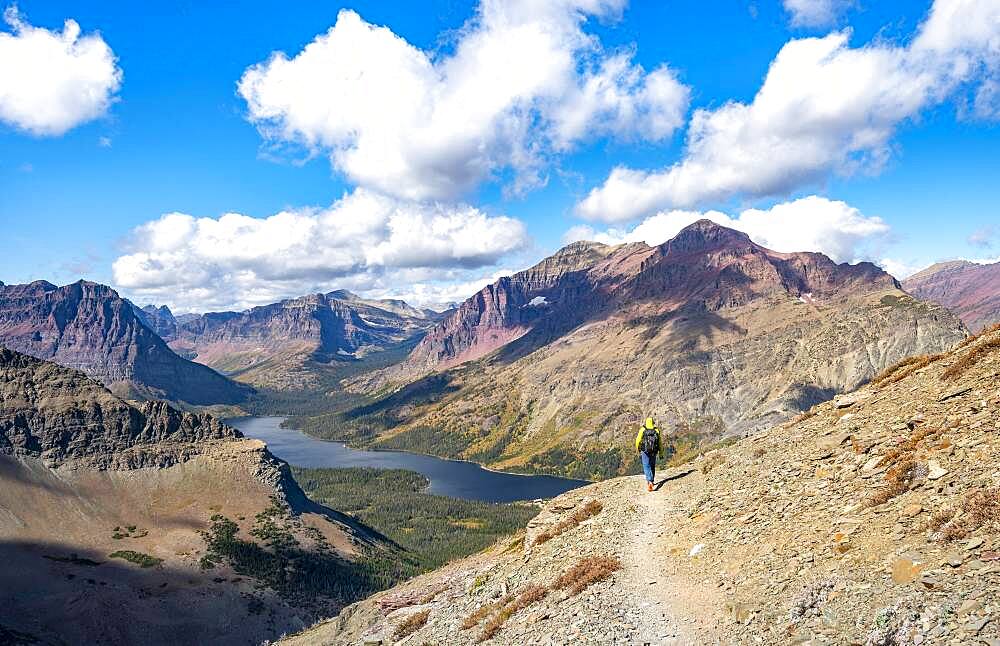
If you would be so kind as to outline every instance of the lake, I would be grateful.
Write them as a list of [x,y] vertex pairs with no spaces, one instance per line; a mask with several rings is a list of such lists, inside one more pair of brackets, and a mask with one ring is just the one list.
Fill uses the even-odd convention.
[[367,467],[412,470],[424,475],[430,482],[429,493],[464,499],[497,502],[550,498],[588,483],[583,481],[544,475],[521,475],[487,470],[474,463],[398,451],[371,451],[350,448],[341,443],[317,439],[296,430],[281,428],[283,417],[244,417],[225,420],[228,424],[240,430],[244,435],[264,441],[274,455],[294,466],[339,468],[350,467]]

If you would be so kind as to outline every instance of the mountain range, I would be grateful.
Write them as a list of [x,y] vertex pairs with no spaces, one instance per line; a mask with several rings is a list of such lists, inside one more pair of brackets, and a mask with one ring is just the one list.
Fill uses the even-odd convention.
[[379,535],[346,516],[310,502],[292,478],[288,465],[272,456],[262,442],[243,438],[239,432],[208,415],[181,412],[162,402],[127,403],[79,371],[0,348],[0,556],[5,564],[0,570],[0,643],[213,644],[259,643],[300,628],[385,585],[371,563],[396,561],[395,549]]
[[218,370],[240,381],[277,390],[298,390],[320,387],[320,367],[338,362],[351,362],[415,339],[441,319],[437,312],[414,308],[399,300],[366,300],[345,289],[324,293],[312,294],[238,312],[229,311],[187,315],[175,319],[167,307],[145,306],[136,313],[180,355]]
[[971,331],[977,332],[1000,321],[1000,263],[982,264],[965,261],[953,261],[935,264],[903,281],[904,288],[915,296],[944,305],[961,317]]
[[60,287],[45,281],[36,281],[28,284],[0,286],[0,345],[19,352],[81,370],[123,396],[133,398],[162,398],[193,405],[238,404],[253,391],[249,387],[232,381],[206,366],[186,360],[172,351],[161,337],[143,323],[132,305],[109,287],[84,280]]
[[370,393],[391,391],[379,400],[321,424],[342,429],[340,437],[484,462],[495,468],[541,471],[594,479],[634,469],[630,432],[636,420],[651,414],[671,430],[678,448],[705,438],[747,433],[779,422],[866,381],[891,364],[912,354],[943,352],[968,334],[962,322],[946,308],[910,297],[893,277],[871,263],[838,264],[819,253],[777,253],[754,243],[744,234],[702,219],[661,245],[573,243],[530,269],[498,280],[464,302],[426,335],[403,363],[352,380],[350,388]]

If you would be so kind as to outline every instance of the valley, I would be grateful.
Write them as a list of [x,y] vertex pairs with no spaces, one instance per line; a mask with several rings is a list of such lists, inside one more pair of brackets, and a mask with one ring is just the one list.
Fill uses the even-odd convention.
[[[29,354],[3,350],[0,552],[18,564],[3,576],[17,620],[0,622],[0,634],[55,642],[106,634],[111,643],[251,643],[305,630],[290,643],[354,643],[374,630],[395,633],[397,623],[418,612],[427,620],[446,599],[451,613],[477,602],[483,617],[513,615],[543,598],[546,609],[517,622],[512,637],[503,637],[507,619],[494,619],[484,639],[516,644],[553,617],[573,628],[553,639],[600,643],[609,627],[618,638],[687,643],[741,638],[700,619],[693,608],[707,603],[715,616],[757,616],[751,602],[705,591],[679,596],[671,590],[704,575],[677,567],[669,551],[656,557],[668,583],[650,582],[662,611],[653,624],[620,604],[644,588],[637,549],[677,523],[674,513],[635,495],[631,478],[640,469],[631,443],[638,418],[652,413],[667,431],[663,486],[680,496],[672,505],[700,518],[715,467],[729,465],[717,497],[741,476],[736,467],[749,446],[805,428],[829,409],[846,422],[870,395],[951,363],[961,354],[989,356],[993,336],[970,339],[961,319],[943,306],[911,296],[891,276],[871,265],[837,265],[820,254],[781,254],[752,243],[743,233],[698,221],[661,246],[574,243],[524,272],[501,279],[443,315],[335,290],[248,310],[176,317],[165,307],[136,307],[108,287],[83,282],[60,288],[44,282],[2,287],[0,340]],[[600,598],[531,583],[574,564],[593,574]],[[458,617],[430,629],[439,643],[461,643],[473,633],[450,633]],[[515,601],[479,602],[502,580],[498,594],[529,585]],[[74,620],[72,631],[52,631],[55,616]],[[348,608],[339,621],[307,628]],[[568,621],[585,607],[590,623]],[[739,559],[742,551],[729,546],[725,559]],[[154,617],[165,633],[149,632]],[[497,575],[524,562],[517,574]],[[45,590],[44,603],[27,592]]]

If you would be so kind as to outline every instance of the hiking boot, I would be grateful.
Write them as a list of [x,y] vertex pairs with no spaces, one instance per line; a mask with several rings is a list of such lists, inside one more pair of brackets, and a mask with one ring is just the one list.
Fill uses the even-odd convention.
[[652,492],[654,488],[652,482],[647,482],[647,490],[650,492]]

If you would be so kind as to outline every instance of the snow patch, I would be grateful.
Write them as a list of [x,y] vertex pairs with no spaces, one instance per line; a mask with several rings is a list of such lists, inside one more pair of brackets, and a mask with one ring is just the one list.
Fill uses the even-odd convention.
[[548,305],[547,299],[543,296],[537,296],[532,299],[528,304],[528,306],[532,306],[536,307],[541,306]]

